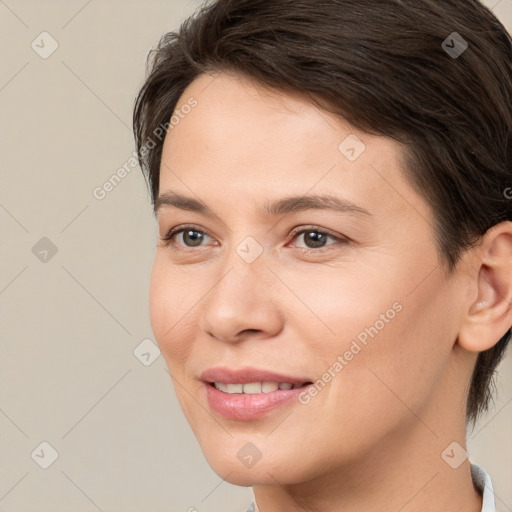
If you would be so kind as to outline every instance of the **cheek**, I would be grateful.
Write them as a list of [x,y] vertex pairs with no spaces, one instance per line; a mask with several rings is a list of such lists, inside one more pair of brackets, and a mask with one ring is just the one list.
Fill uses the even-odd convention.
[[152,268],[149,291],[149,307],[150,319],[153,332],[159,344],[163,342],[167,324],[167,329],[172,326],[172,319],[168,315],[174,311],[171,302],[172,291],[169,287],[169,283],[157,254],[155,258]]
[[368,271],[349,271],[341,266],[334,268],[325,266],[316,268],[314,272],[298,274],[289,272],[283,275],[283,279],[296,295],[299,300],[292,299],[285,303],[286,311],[293,314],[290,318],[292,327],[300,329],[302,340],[310,345],[309,349],[320,356],[317,361],[323,359],[323,365],[332,364],[337,356],[350,349],[352,340],[358,340],[363,347],[365,341],[371,341],[376,335],[380,338],[401,315],[400,294],[396,284],[386,283],[383,274],[373,275]]
[[356,415],[373,415],[380,409],[384,418],[393,411],[400,415],[404,407],[401,400],[411,407],[421,408],[435,390],[448,363],[456,332],[453,316],[450,312],[450,294],[439,275],[434,274],[411,294],[411,283],[420,282],[420,277],[413,272],[407,277],[403,271],[372,272],[368,270],[363,274],[338,272],[337,279],[329,279],[327,273],[337,271],[330,269],[323,275],[303,279],[301,299],[315,315],[308,314],[301,317],[303,339],[310,342],[311,360],[318,378],[334,374],[325,397],[329,396],[333,409],[341,403],[357,406]]
[[[186,293],[185,282],[177,281],[177,275],[170,271],[170,266],[165,264],[161,256],[156,255],[152,270],[149,291],[149,309],[151,326],[156,340],[169,369],[175,368],[179,371],[182,366],[183,361],[187,359],[190,351],[190,333],[187,329],[191,328],[189,319],[191,315],[187,314],[193,307],[193,293]],[[191,305],[187,304],[183,297],[190,297]]]
[[[337,394],[342,393],[345,400],[352,395],[357,404],[356,416],[360,416],[356,424],[365,421],[365,416],[383,418],[382,427],[387,421],[389,428],[405,420],[413,418],[408,409],[412,410],[419,414],[429,403],[442,379],[449,361],[453,342],[453,327],[446,298],[441,291],[442,284],[434,279],[429,286],[410,295],[388,294],[388,301],[381,305],[373,304],[371,315],[359,316],[359,321],[364,319],[365,325],[353,323],[352,339],[362,348],[347,365],[338,384]],[[397,307],[389,309],[394,303]]]

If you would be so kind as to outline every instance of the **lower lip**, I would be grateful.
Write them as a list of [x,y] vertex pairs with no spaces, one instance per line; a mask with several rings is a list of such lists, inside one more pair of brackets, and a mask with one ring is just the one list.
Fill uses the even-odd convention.
[[225,418],[239,420],[252,420],[263,416],[283,405],[291,402],[297,400],[298,395],[309,387],[309,384],[300,388],[287,390],[278,390],[266,393],[248,394],[232,394],[220,391],[209,383],[205,383],[206,393],[209,405],[212,410]]

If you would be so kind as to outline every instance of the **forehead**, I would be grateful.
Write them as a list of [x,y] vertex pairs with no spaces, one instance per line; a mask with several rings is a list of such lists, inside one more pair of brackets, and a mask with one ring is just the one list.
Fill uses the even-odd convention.
[[[324,111],[303,96],[268,89],[243,77],[220,73],[214,76],[201,75],[184,91],[176,107],[175,117],[179,122],[171,127],[164,142],[160,174],[160,192],[170,189],[190,196],[191,192],[202,197],[241,199],[246,195],[263,200],[291,195],[338,193],[348,200],[359,204],[369,210],[393,211],[404,213],[411,209],[411,203],[428,217],[428,207],[416,193],[403,178],[402,147],[392,139],[359,131],[342,118]],[[182,108],[193,99],[198,104],[192,109]]]

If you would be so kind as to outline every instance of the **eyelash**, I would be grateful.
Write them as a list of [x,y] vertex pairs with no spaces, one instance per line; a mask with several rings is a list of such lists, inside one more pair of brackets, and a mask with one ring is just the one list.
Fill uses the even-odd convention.
[[[312,225],[293,230],[290,235],[294,238],[302,234],[310,232],[318,233],[334,239],[339,243],[333,244],[329,244],[328,246],[316,249],[306,248],[301,247],[297,248],[305,253],[322,253],[331,250],[332,245],[345,245],[350,242],[349,238],[336,236],[330,232],[318,226],[314,226]],[[182,225],[171,229],[165,237],[161,237],[160,240],[164,243],[164,247],[171,247],[172,245],[176,245],[173,241],[174,237],[182,232],[190,230],[209,236],[205,231],[201,230],[198,226],[192,225]],[[182,246],[178,249],[174,248],[176,250],[194,250],[195,247]],[[195,246],[198,247],[205,247],[203,246]]]

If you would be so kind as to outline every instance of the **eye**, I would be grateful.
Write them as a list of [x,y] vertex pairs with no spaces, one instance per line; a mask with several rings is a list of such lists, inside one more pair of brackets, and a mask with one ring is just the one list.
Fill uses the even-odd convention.
[[180,235],[181,235],[182,245],[185,247],[196,247],[201,246],[201,242],[206,239],[204,238],[209,236],[205,232],[200,230],[195,226],[192,225],[188,226],[179,226],[170,230],[166,236],[160,239],[164,242],[164,246],[168,246],[172,243],[175,243],[174,239]]
[[[294,239],[303,237],[305,247],[297,246],[304,252],[311,252],[318,253],[329,249],[323,249],[327,246],[334,245],[343,245],[350,242],[347,238],[335,235],[328,231],[317,226],[308,226],[295,229],[291,234]],[[166,248],[172,244],[182,248],[191,248],[205,246],[201,243],[206,239],[211,237],[196,226],[193,225],[179,226],[171,229],[165,237],[160,237]],[[334,243],[327,244],[328,239],[334,240]],[[181,244],[175,241],[181,237]]]
[[317,226],[311,226],[291,232],[294,238],[298,238],[302,237],[306,247],[297,247],[307,252],[321,252],[324,247],[331,245],[335,245],[335,243],[328,244],[326,243],[328,239],[332,239],[342,244],[348,243],[348,239],[337,236],[324,229]]

